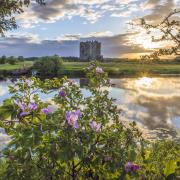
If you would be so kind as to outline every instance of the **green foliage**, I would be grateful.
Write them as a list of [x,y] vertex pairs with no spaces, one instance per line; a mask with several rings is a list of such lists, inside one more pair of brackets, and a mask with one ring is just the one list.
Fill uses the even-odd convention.
[[6,62],[6,56],[2,56],[0,59],[0,64],[5,64]]
[[[28,6],[31,2],[31,0],[0,0],[0,35],[4,35],[5,32],[9,30],[16,29],[17,27],[15,16],[15,15],[23,13],[23,10],[24,6]],[[36,0],[38,3],[43,4],[44,2],[44,0]]]
[[19,56],[17,59],[19,60],[17,61],[24,62],[24,57],[23,56]]
[[[2,110],[6,109],[8,112],[9,102],[11,102],[11,106],[17,110],[13,115],[14,118],[10,118],[11,115],[5,119],[3,117],[1,122],[2,126],[11,137],[11,141],[3,153],[6,158],[7,168],[4,174],[4,179],[70,179],[103,178],[110,179],[117,178],[124,175],[124,166],[127,161],[134,161],[133,153],[135,155],[136,143],[140,138],[140,134],[134,124],[130,124],[128,129],[123,125],[119,119],[116,107],[108,97],[108,92],[102,89],[103,85],[108,85],[108,81],[106,73],[97,71],[96,65],[92,64],[90,69],[87,69],[88,73],[88,77],[93,77],[89,87],[88,87],[92,94],[91,97],[83,97],[79,86],[66,78],[49,80],[42,82],[38,79],[34,78],[30,80],[23,79],[10,88],[10,91],[13,95],[11,99],[4,103]],[[57,93],[53,100],[56,105],[56,110],[50,114],[45,115],[42,111],[43,108],[48,107],[48,104],[41,101],[38,96],[37,91],[48,93],[57,88],[63,90],[66,96],[61,96]],[[67,120],[67,112],[73,112],[79,109],[82,114],[78,119],[78,128],[74,128]],[[30,105],[30,101],[36,102],[37,108],[24,116],[21,116],[22,110],[21,106],[16,104],[17,102],[26,107]],[[100,130],[93,129],[90,125],[91,121],[96,121],[100,126]],[[9,109],[9,113],[13,111]]]
[[7,167],[6,162],[4,158],[1,158],[0,161],[0,177],[2,177],[5,172]]
[[[1,168],[0,173],[2,180],[12,180],[16,179],[27,180],[35,180],[44,179],[48,180],[55,179],[110,179],[165,179],[170,176],[176,176],[175,172],[178,168],[179,156],[179,145],[173,142],[167,141],[168,142],[145,143],[141,135],[134,122],[125,125],[121,122],[116,105],[114,105],[113,100],[108,98],[108,92],[105,87],[111,86],[107,75],[96,63],[92,63],[86,70],[89,81],[87,88],[91,95],[88,97],[84,97],[81,92],[79,85],[65,77],[61,79],[56,78],[42,82],[39,78],[33,78],[27,79],[23,78],[15,83],[10,89],[12,98],[4,102],[0,109],[0,127],[4,128],[7,134],[11,137],[11,141],[2,152],[4,160],[0,164]],[[43,102],[38,95],[38,91],[47,94],[56,92],[54,98],[49,102]],[[126,167],[128,162],[133,162],[132,167],[141,166],[136,170],[132,169],[128,172]]]
[[176,62],[180,63],[180,56],[177,56],[175,59]]
[[17,59],[15,57],[11,56],[7,59],[7,63],[9,63],[11,65],[15,65],[17,63]]
[[[126,62],[128,61],[120,62],[115,62],[117,63],[112,62],[104,63],[100,63],[100,64],[109,75],[114,76],[120,77],[121,76],[129,76],[142,75],[143,73],[151,75],[152,74],[179,74],[180,72],[180,65],[178,62],[178,58],[176,61],[176,59],[173,61],[164,60],[154,63],[148,61],[148,63],[143,60],[144,61],[132,61]],[[64,62],[63,60],[63,63],[60,68],[60,70],[58,73],[59,76],[63,75],[67,75],[69,77],[80,77],[85,76],[85,72],[82,70],[87,66],[87,62]],[[12,71],[26,68],[34,68],[33,63],[40,60],[40,58],[33,57],[31,58],[24,58],[25,61],[21,60],[21,58],[16,58],[16,64],[14,65],[7,64],[9,57],[6,57],[6,64],[4,64],[0,65],[0,74],[4,74],[4,76],[7,76],[7,73],[3,73],[3,70],[9,71],[9,75]],[[1,62],[1,57],[0,59],[0,64]],[[43,77],[43,72],[42,75]],[[51,74],[52,75],[55,73]]]
[[4,64],[9,63],[7,64],[13,65],[17,64],[19,62],[23,62],[24,61],[24,57],[22,56],[20,56],[17,58],[13,56],[8,57],[4,56],[0,57],[0,64]]
[[4,120],[8,118],[12,119],[14,118],[13,114],[14,116],[14,111],[15,111],[14,107],[13,107],[10,99],[8,99],[4,101],[3,106],[0,107],[0,120],[6,121]]
[[167,47],[156,50],[154,50],[154,52],[148,55],[144,55],[140,57],[143,61],[144,59],[149,60],[159,60],[160,56],[162,56],[173,55],[178,56],[180,52],[180,35],[179,37],[180,31],[180,20],[177,18],[174,17],[179,17],[180,13],[180,10],[178,9],[174,9],[173,11],[168,14],[167,15],[160,23],[156,24],[152,24],[147,23],[145,19],[140,19],[140,24],[134,24],[133,22],[133,25],[137,25],[140,26],[147,31],[147,34],[152,34],[154,35],[156,31],[156,37],[152,36],[152,42],[165,42],[165,41],[169,43],[169,46]]
[[138,158],[141,162],[143,173],[145,178],[151,177],[153,179],[168,179],[170,176],[175,178],[176,176],[180,175],[180,173],[178,173],[178,169],[180,169],[180,167],[178,164],[180,161],[180,144],[177,142],[172,141],[168,140],[160,140],[162,141],[157,141],[149,143],[144,144],[142,147],[141,155],[140,153]]
[[35,62],[32,68],[37,70],[39,75],[42,76],[46,77],[49,76],[58,76],[60,73],[62,66],[62,59],[58,56],[48,56],[50,57],[46,56],[48,57],[43,57],[39,60]]

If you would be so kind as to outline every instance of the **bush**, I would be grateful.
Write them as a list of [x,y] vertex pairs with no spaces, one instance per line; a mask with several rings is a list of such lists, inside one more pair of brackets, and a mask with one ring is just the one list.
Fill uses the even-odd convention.
[[17,63],[17,59],[13,56],[11,56],[7,58],[6,62],[10,64],[11,65],[15,65]]
[[59,75],[61,71],[62,65],[62,60],[61,58],[57,56],[52,56],[50,57],[46,56],[48,57],[43,57],[39,60],[35,62],[32,68],[38,71],[38,73],[40,76],[49,77],[47,76],[55,77]]
[[175,61],[176,62],[180,63],[180,56],[178,56],[174,59]]
[[[103,86],[109,86],[109,80],[106,73],[100,68],[96,64],[92,63],[86,70],[89,81],[87,88],[91,93],[91,97],[83,97],[79,86],[74,82],[65,78],[59,79],[46,80],[43,82],[36,78],[26,79],[22,79],[15,83],[14,87],[10,87],[10,91],[13,95],[11,99],[5,101],[0,110],[1,125],[11,137],[11,141],[3,152],[6,168],[0,171],[2,179],[11,180],[18,179],[27,180],[34,180],[45,179],[47,180],[56,179],[131,179],[131,177],[139,179],[146,177],[166,177],[162,167],[158,167],[157,164],[153,165],[154,161],[160,161],[160,158],[152,158],[158,148],[145,144],[134,122],[129,124],[124,125],[121,121],[118,114],[117,109],[112,100],[108,98],[108,92]],[[58,90],[51,103],[43,102],[38,96],[39,91],[48,94]],[[178,157],[178,149],[176,148],[177,152],[172,155],[168,156],[167,160],[171,160]],[[164,157],[168,154],[166,152],[159,154]],[[147,164],[152,165],[150,168]]]
[[6,62],[6,56],[2,56],[0,59],[0,64],[5,64]]

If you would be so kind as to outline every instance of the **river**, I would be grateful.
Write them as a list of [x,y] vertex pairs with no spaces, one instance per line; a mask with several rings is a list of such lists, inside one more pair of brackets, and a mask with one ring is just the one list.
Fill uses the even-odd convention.
[[[109,96],[116,100],[114,101],[122,111],[120,118],[124,121],[136,121],[139,126],[142,130],[147,136],[147,137],[156,138],[155,133],[161,138],[168,138],[166,137],[179,138],[180,136],[180,77],[168,77],[156,77],[148,78],[150,77],[132,78],[127,78],[111,79],[113,87],[109,88]],[[0,81],[0,105],[3,101],[3,100],[10,97],[8,90],[8,86],[12,84],[10,80]],[[81,87],[84,96],[89,96],[90,94],[83,86],[86,81],[83,79],[74,79]],[[0,133],[0,146],[1,148],[3,143],[4,145],[8,139],[3,130],[1,128]],[[40,93],[40,97],[45,100],[50,100],[54,93],[45,96]]]

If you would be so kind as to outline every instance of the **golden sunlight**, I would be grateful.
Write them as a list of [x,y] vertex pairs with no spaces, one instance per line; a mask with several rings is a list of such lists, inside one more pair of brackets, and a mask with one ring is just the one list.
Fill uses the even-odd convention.
[[137,44],[142,46],[143,48],[148,49],[153,49],[162,47],[162,44],[156,42],[152,42],[152,40],[150,36],[146,35],[145,35],[140,34],[138,35],[134,38],[134,44]]
[[146,49],[150,49],[155,48],[157,47],[158,49],[157,45],[152,43],[152,42],[146,39],[142,38],[137,38],[135,42],[135,43],[140,44]]
[[169,45],[169,42],[154,42],[152,41],[152,37],[153,35],[156,36],[160,33],[156,32],[152,32],[152,34],[151,35],[147,34],[147,32],[146,31],[141,29],[141,32],[139,33],[137,33],[133,35],[129,36],[129,40],[131,44],[132,43],[136,45],[140,45],[142,47],[146,49],[155,49],[159,48],[166,47]]
[[152,85],[153,81],[153,79],[148,77],[141,77],[143,78],[138,78],[140,79],[136,80],[136,85],[139,87],[148,87]]

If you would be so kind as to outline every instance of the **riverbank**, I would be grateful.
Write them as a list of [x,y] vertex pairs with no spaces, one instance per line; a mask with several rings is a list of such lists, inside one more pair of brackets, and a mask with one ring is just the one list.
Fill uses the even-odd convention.
[[[128,77],[135,76],[150,75],[154,76],[152,75],[170,74],[168,75],[175,74],[180,74],[180,63],[169,63],[159,64],[161,63],[142,64],[135,62],[123,62],[119,63],[100,63],[100,66],[103,67],[110,77]],[[87,63],[77,62],[65,62],[67,63],[63,63],[62,71],[62,75],[73,75],[71,76],[78,75],[84,75],[84,73],[83,69],[88,65]]]
[[25,61],[23,62],[19,62],[13,65],[6,63],[8,64],[1,64],[0,67],[0,79],[4,79],[3,78],[15,76],[26,75],[30,73],[30,70],[33,64],[33,62],[31,61]]
[[[173,74],[180,74],[180,63],[155,63],[145,64],[134,62],[117,62],[111,63],[113,62],[110,62],[106,63],[100,63],[100,66],[104,68],[105,71],[112,77],[125,77],[138,76],[147,75],[151,76],[155,75],[166,74],[170,75]],[[6,64],[0,66],[0,78],[6,77],[17,76],[25,75],[29,74],[32,70],[33,62],[31,61],[26,61],[13,65]],[[69,77],[83,77],[85,73],[84,72],[84,68],[88,66],[88,62],[64,62],[60,71],[59,76],[61,76],[65,75]]]

